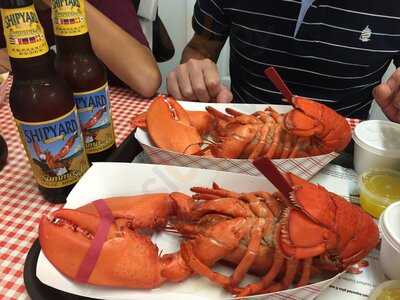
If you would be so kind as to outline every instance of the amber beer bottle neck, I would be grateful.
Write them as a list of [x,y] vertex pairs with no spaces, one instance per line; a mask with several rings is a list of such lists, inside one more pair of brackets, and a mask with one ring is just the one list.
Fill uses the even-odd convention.
[[[57,50],[57,54],[64,55],[76,54],[89,55],[94,55],[88,31],[85,9],[85,0],[76,0],[69,3],[58,0],[52,0],[52,18],[56,44]],[[70,12],[67,19],[66,12]],[[75,20],[72,23],[71,20]]]
[[47,78],[55,76],[56,72],[54,66],[54,54],[51,50],[43,55],[37,57],[29,58],[19,58],[21,59],[14,58],[10,58],[10,61],[12,70],[12,74],[15,80],[32,80],[36,79],[38,80]]
[[89,35],[88,33],[75,36],[55,36],[55,40],[57,49],[57,54],[63,55],[78,54],[94,55]]
[[32,0],[1,0],[0,5],[4,32],[7,43],[7,49],[10,59],[14,79],[28,80],[35,79],[42,79],[51,76],[56,73],[53,64],[54,58],[53,52],[49,50],[46,40],[44,38],[44,32],[36,13]]

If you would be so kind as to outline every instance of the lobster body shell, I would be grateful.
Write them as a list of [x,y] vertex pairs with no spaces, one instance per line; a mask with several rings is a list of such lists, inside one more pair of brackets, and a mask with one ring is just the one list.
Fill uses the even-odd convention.
[[212,131],[216,143],[210,146],[212,154],[217,157],[236,158],[246,158],[255,159],[259,157],[266,157],[275,159],[305,157],[326,154],[333,152],[339,152],[345,149],[351,139],[351,129],[346,119],[327,106],[309,99],[295,96],[291,103],[294,109],[284,114],[280,114],[271,108],[248,115],[227,108],[227,114],[223,114],[212,107],[207,107],[207,111],[218,120],[215,124],[218,128]]
[[[331,153],[335,151],[339,152],[345,149],[351,139],[351,129],[345,118],[323,104],[300,97],[294,97],[291,102],[293,109],[287,113],[281,114],[269,107],[264,111],[258,111],[249,115],[227,108],[225,114],[210,106],[206,107],[206,111],[187,111],[176,101],[172,97],[159,96],[152,103],[146,113],[135,117],[133,121],[134,126],[146,128],[155,145],[163,149],[186,154],[204,155],[229,159],[242,158],[255,159],[259,157],[266,157],[275,159],[305,157]],[[206,148],[201,146],[208,144]],[[211,136],[211,141],[207,138]]]
[[[195,194],[191,197],[182,193],[156,194],[111,198],[104,201],[112,216],[112,223],[106,232],[104,242],[99,249],[99,256],[84,282],[98,285],[137,288],[155,288],[166,282],[180,282],[195,273],[206,277],[233,293],[242,296],[288,288],[295,279],[299,278],[296,284],[300,286],[308,283],[313,269],[332,271],[341,271],[365,257],[378,241],[378,230],[373,220],[358,208],[347,202],[341,197],[291,174],[286,174],[286,180],[293,189],[288,198],[279,192],[272,193],[263,192],[239,193],[223,189],[215,184],[211,188],[195,187],[191,189]],[[63,209],[56,212],[50,217],[43,216],[40,224],[39,237],[42,248],[47,258],[61,273],[74,280],[82,282],[79,275],[83,265],[85,268],[104,218],[98,212],[95,202],[75,210]],[[159,249],[151,241],[148,231],[163,230],[168,222],[185,237],[178,252],[161,255]],[[229,277],[216,273],[211,269],[217,262],[226,262],[237,267]],[[239,288],[240,283],[249,270],[263,276],[257,282]]]

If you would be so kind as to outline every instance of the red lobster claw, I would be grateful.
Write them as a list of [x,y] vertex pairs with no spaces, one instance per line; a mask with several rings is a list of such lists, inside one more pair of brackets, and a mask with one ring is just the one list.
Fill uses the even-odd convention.
[[[92,271],[87,279],[87,283],[106,286],[140,288],[153,288],[159,286],[165,281],[180,281],[185,279],[192,273],[178,254],[167,254],[160,257],[157,246],[140,230],[163,228],[169,215],[182,214],[190,211],[192,199],[185,195],[178,193],[171,194],[153,194],[128,197],[108,198],[105,202],[112,213],[114,220],[109,229],[97,260]],[[51,218],[45,216],[41,219],[39,233],[40,243],[46,257],[61,273],[70,278],[77,280],[95,235],[100,223],[100,218],[92,203],[76,210],[63,209],[55,212]]]
[[188,154],[193,154],[199,152],[202,139],[199,133],[194,126],[191,125],[190,119],[188,113],[172,98],[161,95],[156,98],[149,107],[146,117],[147,129],[152,139],[156,146],[168,150]]

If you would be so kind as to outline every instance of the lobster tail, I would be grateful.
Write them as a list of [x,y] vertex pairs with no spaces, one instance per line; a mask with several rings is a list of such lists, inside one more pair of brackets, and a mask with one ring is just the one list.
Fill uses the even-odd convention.
[[292,99],[293,110],[286,114],[285,119],[285,128],[295,135],[303,137],[312,137],[312,146],[310,149],[314,154],[322,153],[339,152],[345,149],[351,139],[351,129],[346,119],[332,109],[325,105],[312,100],[297,96]]

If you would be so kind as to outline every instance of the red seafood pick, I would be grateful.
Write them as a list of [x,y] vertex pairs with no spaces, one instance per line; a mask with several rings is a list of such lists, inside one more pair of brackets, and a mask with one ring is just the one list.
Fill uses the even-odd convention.
[[271,81],[274,85],[283,95],[289,103],[292,103],[292,99],[295,95],[290,91],[288,87],[283,80],[274,67],[267,67],[269,68],[265,69],[264,73]]
[[253,165],[276,187],[288,200],[289,198],[290,192],[294,191],[293,190],[291,186],[289,185],[287,181],[270,159],[266,157],[262,157],[258,159],[253,161]]

